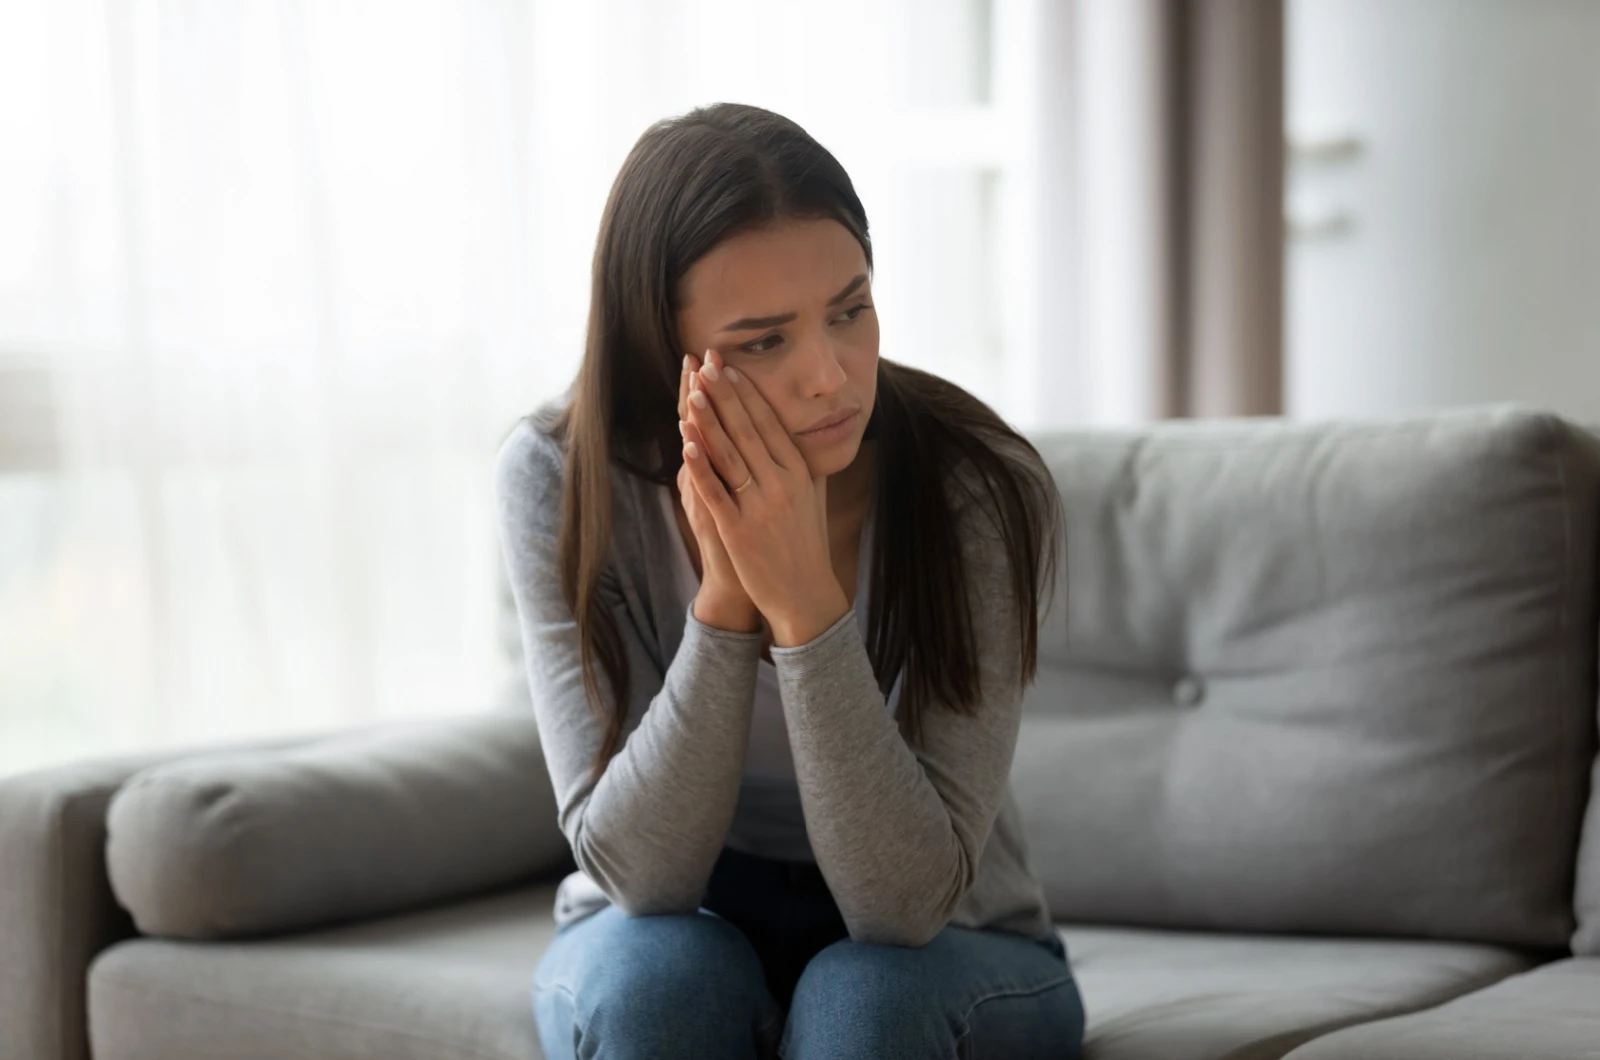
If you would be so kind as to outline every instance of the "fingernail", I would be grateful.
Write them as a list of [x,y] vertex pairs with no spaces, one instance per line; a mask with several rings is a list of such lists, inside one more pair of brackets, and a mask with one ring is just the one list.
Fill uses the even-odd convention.
[[678,423],[678,427],[681,437],[686,434],[685,426],[685,421],[679,418]]
[[702,369],[702,374],[708,379],[712,381],[718,381],[720,377],[720,373],[717,367],[714,363],[707,361]]
[[731,383],[737,383],[739,376],[735,368],[731,366],[727,366],[725,369],[726,378]]
[[703,409],[707,408],[707,400],[703,391],[696,390],[690,393],[689,398],[690,402],[698,408]]
[[686,373],[692,371],[689,355],[684,355],[682,362],[682,371]]
[[699,459],[699,449],[695,442],[686,442],[684,447],[685,455],[690,459]]

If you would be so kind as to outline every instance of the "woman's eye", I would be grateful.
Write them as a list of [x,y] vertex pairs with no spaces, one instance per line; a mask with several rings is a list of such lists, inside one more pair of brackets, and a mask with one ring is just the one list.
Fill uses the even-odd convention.
[[774,348],[783,340],[779,334],[771,334],[749,343],[742,345],[740,349],[752,352],[766,352]]
[[852,307],[840,315],[836,320],[848,323],[856,320],[863,311],[871,307],[869,303],[861,303]]

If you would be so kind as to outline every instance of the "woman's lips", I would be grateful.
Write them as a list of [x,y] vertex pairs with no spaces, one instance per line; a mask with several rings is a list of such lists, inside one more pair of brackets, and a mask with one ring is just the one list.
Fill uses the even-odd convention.
[[799,432],[804,437],[827,440],[839,434],[845,433],[852,425],[857,415],[859,410],[851,410],[840,419],[833,423]]

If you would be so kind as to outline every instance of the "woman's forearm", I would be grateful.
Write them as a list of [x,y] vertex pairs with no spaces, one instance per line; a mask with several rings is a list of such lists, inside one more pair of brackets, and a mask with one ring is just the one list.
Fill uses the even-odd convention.
[[591,791],[563,803],[560,820],[578,865],[629,915],[688,913],[697,908],[737,807],[760,649],[759,634],[728,632],[702,623],[690,615],[679,650],[660,689],[644,707],[639,721]]

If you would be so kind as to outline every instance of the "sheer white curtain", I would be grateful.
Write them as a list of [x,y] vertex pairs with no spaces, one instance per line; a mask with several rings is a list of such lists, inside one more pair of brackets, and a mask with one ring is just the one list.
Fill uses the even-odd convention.
[[1,63],[8,126],[0,175],[0,353],[12,370],[47,377],[54,460],[4,480],[5,581],[0,589],[0,765],[115,748],[317,727],[382,716],[481,708],[499,676],[492,612],[495,558],[484,496],[484,454],[510,395],[538,391],[550,366],[528,353],[525,187],[529,159],[506,47],[511,10],[488,6],[300,3],[45,3],[14,9]]
[[8,0],[0,14],[0,772],[104,751],[329,727],[399,715],[480,710],[521,688],[508,643],[488,473],[494,447],[515,417],[563,388],[577,365],[594,228],[616,165],[648,122],[706,101],[735,98],[787,112],[833,149],[856,178],[876,232],[885,354],[950,375],[1026,423],[1043,407],[1032,379],[1038,335],[1014,322],[1033,296],[1009,291],[1028,269],[1003,249],[1027,231],[1029,134],[1001,56],[1035,5],[975,0],[778,3],[696,0],[354,2],[350,0]]
[[1004,346],[1016,392],[1009,406],[1020,423],[1130,425],[1170,416],[1264,415],[1281,412],[1283,212],[1283,0],[1045,0],[1001,7],[1012,15],[1011,112],[1022,133],[1013,171],[1019,190],[1011,206],[1019,234],[1004,243],[1004,264],[1021,278],[1015,289],[1031,292],[1013,315],[1022,330]]

